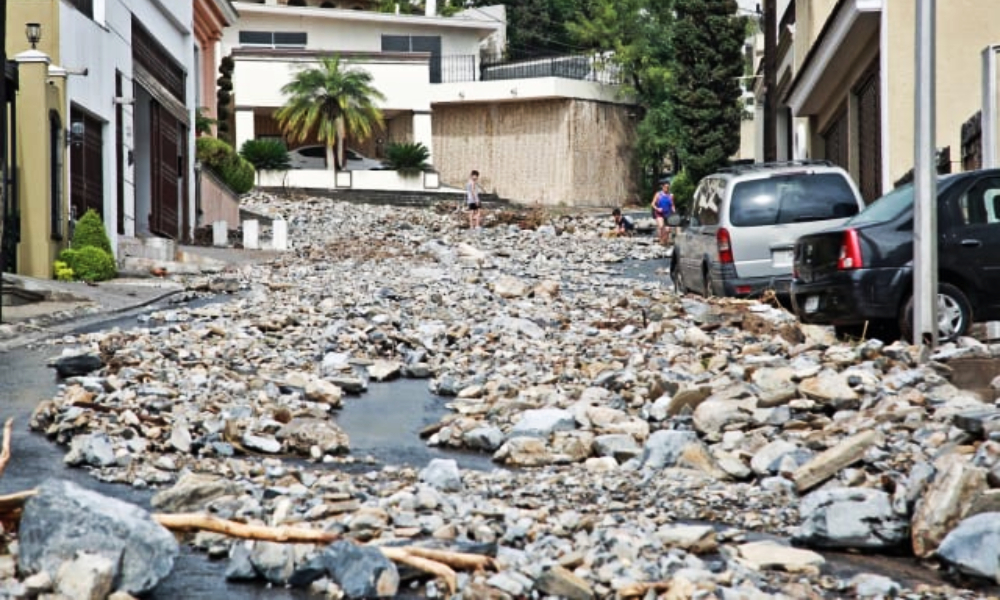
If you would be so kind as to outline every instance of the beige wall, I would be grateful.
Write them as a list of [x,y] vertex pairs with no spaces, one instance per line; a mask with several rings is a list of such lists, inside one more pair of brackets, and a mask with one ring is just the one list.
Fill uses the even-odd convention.
[[[981,53],[985,46],[1000,42],[1000,2],[977,0],[950,0],[937,3],[936,146],[940,148],[951,146],[952,161],[961,161],[961,124],[982,108],[982,70]],[[888,23],[887,57],[889,76],[887,83],[889,154],[882,159],[889,167],[890,182],[896,180],[912,168],[914,135],[915,19],[915,3],[909,0],[887,0],[886,14],[883,23]],[[960,164],[953,164],[953,170],[960,170]]]
[[796,62],[796,70],[800,67],[811,46],[816,40],[838,0],[796,0],[796,29],[794,42]]
[[481,171],[480,183],[486,191],[514,201],[529,204],[580,206],[609,206],[635,201],[637,197],[635,169],[633,163],[634,120],[630,119],[628,107],[603,103],[566,99],[518,102],[434,106],[433,129],[436,167],[440,170],[442,183],[463,186],[472,168]]

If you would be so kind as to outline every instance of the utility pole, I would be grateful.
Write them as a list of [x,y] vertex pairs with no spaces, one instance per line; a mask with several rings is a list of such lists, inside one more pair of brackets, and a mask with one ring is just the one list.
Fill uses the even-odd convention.
[[777,120],[776,83],[777,17],[776,0],[765,0],[763,16],[764,22],[764,68],[763,79],[764,93],[763,97],[764,105],[764,141],[763,145],[765,162],[772,162],[777,160]]
[[936,0],[916,0],[916,49],[914,195],[915,201],[914,240],[913,345],[934,347],[938,341],[937,308],[938,284],[937,261],[937,199],[935,145],[935,43]]

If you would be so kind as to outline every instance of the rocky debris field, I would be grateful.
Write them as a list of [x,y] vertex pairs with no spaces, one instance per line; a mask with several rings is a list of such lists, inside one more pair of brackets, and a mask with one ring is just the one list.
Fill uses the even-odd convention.
[[[764,303],[676,296],[666,276],[645,279],[622,276],[622,261],[657,261],[665,270],[667,251],[648,238],[606,239],[607,215],[511,219],[479,231],[464,230],[460,216],[426,208],[362,206],[317,199],[291,200],[259,195],[246,200],[250,209],[287,220],[295,248],[280,260],[186,281],[192,291],[227,282],[241,291],[230,302],[152,313],[147,328],[105,331],[54,340],[54,365],[66,379],[58,396],[37,406],[30,426],[68,449],[65,459],[105,481],[158,489],[151,505],[157,513],[202,513],[251,525],[292,526],[337,534],[342,541],[321,545],[239,540],[205,531],[181,539],[227,565],[227,577],[308,588],[320,596],[358,598],[404,594],[434,598],[822,598],[853,597],[976,598],[994,593],[1000,571],[1000,413],[990,394],[967,392],[949,382],[954,360],[1000,357],[1000,348],[968,339],[942,347],[924,361],[905,343],[838,342],[828,329],[800,325],[786,311]],[[53,590],[73,598],[76,589],[142,595],[168,572],[179,548],[147,512],[50,480],[25,506],[18,540],[0,560],[3,591],[28,596]],[[401,377],[426,379],[430,391],[449,398],[449,415],[422,433],[429,445],[490,453],[497,467],[491,472],[460,470],[453,460],[436,460],[424,468],[356,464],[349,435],[334,422],[339,406],[363,400],[370,383]],[[459,570],[454,588],[424,571],[390,561],[377,549],[404,545],[490,555],[493,569]],[[846,575],[830,568],[823,553],[832,550],[917,557],[928,576],[920,581],[860,569]],[[73,544],[84,535],[104,543]]]

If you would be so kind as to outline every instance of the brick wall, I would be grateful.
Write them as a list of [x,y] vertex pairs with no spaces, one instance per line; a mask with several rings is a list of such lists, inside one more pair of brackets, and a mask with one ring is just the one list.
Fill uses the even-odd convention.
[[636,200],[638,176],[633,161],[634,121],[628,117],[629,107],[604,103],[567,99],[460,105],[436,105],[433,112],[434,162],[444,184],[463,186],[471,169],[478,169],[481,174],[480,182],[486,191],[507,199],[527,204],[582,206],[609,206]]

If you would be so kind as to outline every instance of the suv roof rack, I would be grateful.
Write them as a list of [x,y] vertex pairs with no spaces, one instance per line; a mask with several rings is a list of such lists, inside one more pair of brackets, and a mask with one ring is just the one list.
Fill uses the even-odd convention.
[[824,166],[831,167],[836,165],[828,160],[808,160],[797,160],[773,162],[750,163],[734,165],[719,169],[719,173],[741,173],[760,170],[802,166]]

